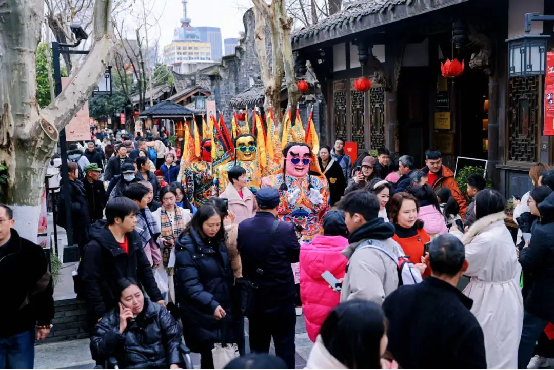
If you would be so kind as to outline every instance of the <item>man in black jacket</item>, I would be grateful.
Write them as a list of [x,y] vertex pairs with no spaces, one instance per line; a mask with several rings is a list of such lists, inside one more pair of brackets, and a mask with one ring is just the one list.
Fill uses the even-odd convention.
[[296,294],[291,264],[299,261],[300,246],[293,225],[286,222],[277,221],[277,208],[280,202],[278,189],[270,188],[262,188],[255,194],[259,209],[254,217],[243,221],[239,224],[237,245],[241,255],[244,278],[259,286],[254,295],[252,313],[249,317],[249,339],[252,352],[263,353],[268,353],[272,336],[275,346],[275,353],[284,360],[289,368],[294,369],[295,365],[295,326],[296,322],[295,299]]
[[92,142],[88,142],[87,144],[87,148],[84,153],[85,157],[89,160],[90,164],[91,164],[95,163],[101,170],[103,167],[103,157],[102,152],[98,150],[95,148],[95,144]]
[[122,145],[117,149],[117,154],[110,158],[106,167],[104,178],[104,181],[109,181],[115,176],[121,174],[121,168],[125,162],[128,157],[127,152],[127,148]]
[[103,212],[107,202],[107,199],[103,182],[99,180],[99,177],[101,170],[95,162],[85,167],[85,179],[83,183],[85,191],[91,223],[103,218]]
[[165,306],[165,302],[153,276],[151,267],[140,242],[140,238],[135,230],[136,222],[136,215],[140,210],[134,201],[124,197],[119,197],[109,201],[106,207],[106,220],[99,220],[91,226],[90,233],[91,241],[86,245],[79,271],[82,284],[82,292],[88,307],[89,318],[91,326],[116,305],[119,300],[120,294],[117,283],[120,278],[130,278],[138,282],[145,290],[151,300]]
[[399,158],[399,170],[402,175],[396,184],[395,188],[393,189],[393,193],[406,192],[407,188],[411,186],[412,182],[410,176],[416,169],[415,165],[414,160],[410,155],[404,155]]
[[2,300],[0,307],[0,368],[7,369],[17,369],[21,368],[32,369],[34,365],[34,346],[35,338],[39,340],[46,338],[50,331],[51,323],[54,313],[52,280],[48,268],[48,262],[41,247],[22,237],[12,228],[15,222],[11,208],[0,203],[0,282],[0,296]]
[[470,311],[473,301],[461,293],[456,287],[459,279],[467,269],[468,263],[465,259],[465,252],[463,243],[453,235],[447,234],[432,240],[425,263],[431,268],[431,276],[419,284],[401,286],[386,298],[383,304],[383,310],[389,322],[388,333],[388,350],[402,368],[487,368],[485,352],[484,337],[480,324]]

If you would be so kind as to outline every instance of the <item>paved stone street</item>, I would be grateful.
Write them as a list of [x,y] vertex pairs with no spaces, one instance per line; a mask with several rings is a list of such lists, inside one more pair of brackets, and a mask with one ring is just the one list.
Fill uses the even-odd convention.
[[[94,363],[90,355],[89,346],[89,339],[78,339],[66,341],[42,344],[36,345],[35,364],[35,368],[39,369],[68,368],[94,368]],[[304,317],[301,316],[297,318],[295,341],[296,345],[296,368],[304,368],[311,348],[312,344],[306,332]],[[73,289],[73,280],[71,275],[76,263],[66,263],[62,266],[58,280],[55,285],[54,290],[54,300],[62,300],[76,298]],[[63,247],[66,243],[66,234],[63,229],[58,228],[58,239],[59,257],[63,262]],[[195,368],[199,368],[200,358],[196,353],[191,355]],[[49,231],[53,231],[52,217],[53,216],[49,215]],[[246,341],[247,349],[249,353],[248,336]],[[245,328],[246,336],[249,331]],[[271,350],[273,353],[273,345]]]

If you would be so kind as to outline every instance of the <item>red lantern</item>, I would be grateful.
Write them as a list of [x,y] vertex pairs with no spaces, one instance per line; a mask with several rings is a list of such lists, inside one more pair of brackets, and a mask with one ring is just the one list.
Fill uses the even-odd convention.
[[241,113],[237,113],[237,116],[236,114],[238,120],[241,121],[245,121],[246,117],[246,116],[244,112],[239,112]]
[[304,93],[309,91],[309,86],[307,82],[303,80],[299,81],[298,82],[298,87],[301,92]]
[[360,79],[355,80],[354,85],[355,90],[361,92],[368,92],[371,87],[371,82],[368,78],[364,77],[358,78]]
[[464,61],[461,62],[457,59],[453,59],[451,62],[448,58],[445,63],[441,63],[441,67],[442,75],[445,77],[457,77],[461,75],[463,73],[464,69]]

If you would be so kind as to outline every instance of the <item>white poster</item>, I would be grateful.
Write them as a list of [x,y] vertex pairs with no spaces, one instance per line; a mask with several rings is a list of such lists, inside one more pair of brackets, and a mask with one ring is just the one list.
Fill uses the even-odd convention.
[[[65,128],[66,132],[66,140],[70,142],[73,141],[89,141],[91,137],[89,119],[89,115],[88,100],[81,109],[77,112],[75,116]],[[62,77],[62,90],[68,85],[70,81],[70,77]]]

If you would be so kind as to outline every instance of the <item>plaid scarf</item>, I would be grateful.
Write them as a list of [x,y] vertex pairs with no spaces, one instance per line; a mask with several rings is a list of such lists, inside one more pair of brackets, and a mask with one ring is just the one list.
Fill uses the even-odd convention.
[[151,240],[155,242],[161,231],[150,210],[147,208],[137,214],[137,220],[136,231],[139,233],[140,239],[144,249]]
[[[183,211],[180,207],[176,206],[174,208],[175,211],[173,224],[166,210],[162,208],[161,211],[161,234],[162,238],[176,240],[179,236],[184,230],[186,226],[183,219]],[[171,250],[173,248],[174,244],[170,247],[163,248],[163,262],[165,267],[167,267]]]

